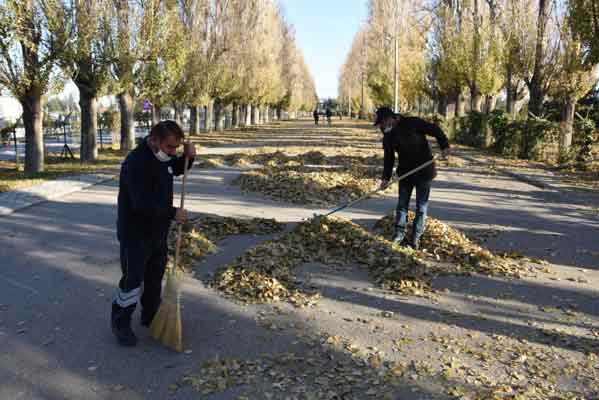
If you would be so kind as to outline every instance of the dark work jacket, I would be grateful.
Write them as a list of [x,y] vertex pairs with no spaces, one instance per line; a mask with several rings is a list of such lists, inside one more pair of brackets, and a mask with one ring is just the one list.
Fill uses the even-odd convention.
[[[398,122],[391,132],[384,134],[383,140],[384,156],[384,165],[383,180],[390,180],[395,162],[395,155],[398,154],[399,160],[396,174],[401,175],[419,166],[433,158],[431,147],[425,135],[429,135],[435,137],[441,149],[449,148],[448,139],[439,126],[428,122],[420,118],[414,117],[400,117]],[[414,184],[423,181],[433,180],[436,176],[436,169],[435,162],[428,166],[408,177],[404,181]]]
[[[154,242],[160,242],[165,241],[170,224],[176,213],[176,209],[173,205],[173,176],[183,175],[185,156],[174,157],[168,162],[162,162],[158,160],[148,145],[146,138],[127,156],[121,166],[118,200],[117,236],[120,241],[125,243],[132,240],[140,240]],[[189,169],[193,163],[192,158],[189,163]]]

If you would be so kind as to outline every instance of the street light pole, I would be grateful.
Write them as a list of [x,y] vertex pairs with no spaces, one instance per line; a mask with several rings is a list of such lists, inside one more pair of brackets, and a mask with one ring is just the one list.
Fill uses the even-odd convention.
[[396,32],[394,40],[395,49],[394,51],[395,55],[394,68],[394,112],[398,114],[398,59],[399,55],[398,42],[397,32]]
[[361,78],[361,105],[359,115],[360,113],[359,117],[360,119],[364,119],[364,72],[362,69]]
[[350,120],[352,116],[351,111],[351,105],[352,101],[351,92],[351,84],[350,82],[349,89],[348,106],[348,110],[349,114],[348,116]]
[[362,57],[361,64],[361,104],[359,114],[359,119],[365,119],[364,96],[364,79],[366,63],[366,32],[363,32],[362,45],[361,53]]

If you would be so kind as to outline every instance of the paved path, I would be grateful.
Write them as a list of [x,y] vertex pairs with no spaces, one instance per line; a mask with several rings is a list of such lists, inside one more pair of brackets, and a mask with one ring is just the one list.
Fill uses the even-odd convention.
[[[547,342],[535,332],[535,325],[567,326],[539,309],[562,304],[575,304],[580,315],[564,339],[576,341],[578,330],[599,329],[598,293],[599,273],[598,243],[599,215],[584,199],[552,193],[502,175],[490,175],[473,165],[443,169],[433,189],[431,214],[470,232],[491,229],[499,233],[487,241],[490,247],[500,250],[516,249],[528,255],[545,258],[552,263],[555,274],[517,281],[486,278],[446,278],[435,283],[442,294],[438,300],[392,296],[375,288],[362,269],[333,270],[319,265],[306,265],[301,272],[323,291],[323,299],[319,307],[297,310],[283,303],[277,311],[270,306],[241,306],[223,298],[192,277],[186,279],[183,291],[186,354],[176,355],[155,344],[135,321],[135,328],[141,338],[140,345],[130,350],[116,346],[108,325],[109,307],[120,272],[115,231],[117,184],[111,180],[54,198],[49,201],[0,217],[0,351],[0,399],[195,399],[199,396],[188,387],[169,393],[168,386],[190,372],[197,372],[200,363],[215,357],[257,358],[263,353],[290,352],[302,354],[323,346],[305,343],[297,337],[322,334],[349,336],[357,345],[385,350],[390,357],[401,357],[390,348],[389,338],[403,337],[407,325],[415,336],[441,331],[453,336],[504,334],[544,346]],[[273,217],[285,222],[294,222],[310,216],[317,210],[266,200],[255,194],[244,195],[228,184],[240,171],[230,168],[194,170],[190,178],[188,204],[192,212],[238,217]],[[209,273],[215,266],[241,253],[244,248],[267,238],[246,236],[229,238],[220,244],[222,251],[200,263],[199,275]],[[394,208],[395,200],[392,193],[369,201],[343,214],[367,226]],[[398,389],[403,398],[451,398],[436,388],[434,382],[413,382]],[[241,389],[202,397],[208,399],[235,399]],[[265,315],[280,328],[267,328],[260,323]],[[379,318],[382,311],[392,312],[393,318]],[[574,282],[581,277],[589,283]],[[361,317],[369,323],[355,322]]]
[[51,180],[29,187],[13,191],[0,193],[0,215],[4,215],[9,214],[21,209],[72,193],[108,180],[113,178],[115,175],[105,174],[82,174],[63,177],[55,180]]

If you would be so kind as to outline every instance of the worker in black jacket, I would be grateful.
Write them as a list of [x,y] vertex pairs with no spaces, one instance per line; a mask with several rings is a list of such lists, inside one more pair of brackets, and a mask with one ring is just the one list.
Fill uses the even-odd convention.
[[[388,107],[382,107],[377,110],[375,124],[383,131],[384,169],[381,185],[381,189],[386,189],[389,185],[395,163],[395,156],[396,152],[399,158],[397,174],[401,175],[433,159],[431,147],[425,135],[434,136],[442,150],[443,158],[449,154],[449,146],[448,139],[439,126],[428,122],[420,118],[403,116],[396,114]],[[416,187],[416,214],[413,226],[411,246],[418,250],[420,246],[420,239],[425,229],[428,203],[432,181],[436,176],[436,168],[434,162],[428,166],[402,180],[399,185],[399,195],[395,223],[395,233],[392,242],[406,244],[406,230],[409,204],[412,192]]]
[[121,166],[118,202],[117,236],[120,243],[120,254],[122,277],[119,282],[117,294],[112,306],[111,321],[112,329],[120,344],[127,346],[135,346],[137,339],[131,328],[131,316],[139,299],[142,307],[141,322],[143,326],[149,326],[161,303],[161,284],[167,261],[167,237],[171,221],[184,222],[187,217],[187,211],[173,207],[173,177],[184,173],[185,156],[189,157],[190,168],[196,155],[194,145],[184,144],[184,155],[177,157],[176,152],[184,137],[184,133],[175,121],[161,121],[152,128],[149,135],[127,156]]

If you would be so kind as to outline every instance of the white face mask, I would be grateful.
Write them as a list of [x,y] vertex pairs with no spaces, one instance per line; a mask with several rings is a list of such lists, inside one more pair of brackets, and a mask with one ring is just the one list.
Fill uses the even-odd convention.
[[162,162],[167,162],[171,160],[171,156],[170,156],[161,150],[159,150],[155,155],[158,160]]
[[388,126],[384,128],[383,129],[383,133],[386,133],[384,134],[391,132],[393,128],[393,126]]

